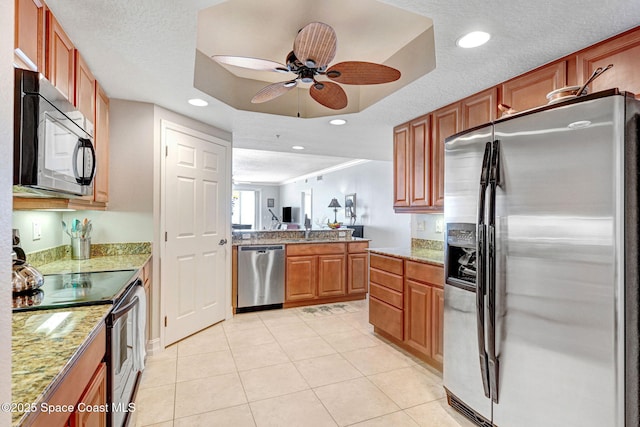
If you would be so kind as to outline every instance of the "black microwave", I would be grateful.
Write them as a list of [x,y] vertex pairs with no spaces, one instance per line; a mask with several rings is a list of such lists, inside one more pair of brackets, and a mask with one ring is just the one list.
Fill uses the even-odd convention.
[[96,157],[93,142],[93,125],[91,120],[83,115],[47,80],[38,72],[15,68],[14,124],[14,158],[13,191],[15,196],[66,197],[78,197],[92,194],[96,163]]

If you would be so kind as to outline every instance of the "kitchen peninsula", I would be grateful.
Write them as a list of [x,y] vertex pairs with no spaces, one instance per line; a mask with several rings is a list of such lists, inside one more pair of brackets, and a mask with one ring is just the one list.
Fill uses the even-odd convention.
[[368,256],[366,251],[370,240],[351,237],[353,230],[340,228],[331,230],[310,230],[305,238],[305,231],[297,230],[275,231],[233,231],[232,294],[234,313],[237,308],[238,282],[238,248],[251,245],[284,245],[285,254],[285,286],[283,308],[307,305],[340,302],[366,298],[368,289],[367,282]]
[[375,332],[425,361],[437,369],[442,370],[443,358],[444,268],[443,242],[418,239],[413,239],[411,248],[377,248],[369,249],[370,255],[369,284],[370,289],[369,318]]

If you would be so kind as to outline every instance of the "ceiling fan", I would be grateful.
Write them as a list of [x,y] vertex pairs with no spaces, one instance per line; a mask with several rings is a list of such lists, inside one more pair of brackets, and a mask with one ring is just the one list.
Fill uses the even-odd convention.
[[311,84],[309,91],[311,97],[320,104],[331,109],[338,110],[346,107],[348,102],[346,93],[339,85],[331,81],[318,81],[316,76],[324,76],[338,83],[354,85],[366,85],[386,83],[398,80],[401,75],[400,71],[388,66],[376,63],[357,61],[346,61],[328,67],[336,52],[337,38],[335,32],[331,26],[320,22],[312,22],[301,29],[294,40],[293,49],[287,56],[285,65],[269,60],[239,56],[213,55],[212,58],[219,63],[256,70],[298,74],[294,79],[268,85],[255,94],[251,101],[253,103],[263,103],[279,97],[298,85],[299,81]]

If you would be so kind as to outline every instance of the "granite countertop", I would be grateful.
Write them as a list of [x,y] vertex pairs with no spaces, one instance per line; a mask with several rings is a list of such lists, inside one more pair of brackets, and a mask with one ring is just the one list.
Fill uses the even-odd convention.
[[281,238],[265,239],[250,239],[234,241],[232,246],[278,245],[276,244],[309,244],[332,243],[346,243],[367,242],[371,239],[361,238],[353,238],[348,239],[285,239]]
[[444,252],[441,250],[411,247],[402,247],[400,248],[369,248],[369,252],[403,258],[415,261],[429,263],[441,266],[444,265]]
[[[12,318],[12,402],[19,404],[40,404],[57,380],[61,379],[74,364],[79,353],[83,350],[87,340],[102,323],[113,306],[109,304],[50,310],[41,310],[13,313]],[[26,412],[12,412],[12,425],[20,425],[26,415]]]
[[36,267],[43,274],[83,273],[86,272],[124,270],[141,269],[150,258],[152,254],[137,254],[135,255],[120,255],[98,256],[85,260],[75,260],[68,258],[58,260]]

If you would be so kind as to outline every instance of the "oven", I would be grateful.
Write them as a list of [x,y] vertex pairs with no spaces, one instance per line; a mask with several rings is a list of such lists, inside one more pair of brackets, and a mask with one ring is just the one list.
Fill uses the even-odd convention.
[[107,413],[107,425],[120,427],[128,424],[130,414],[135,408],[132,402],[134,398],[144,365],[144,346],[145,310],[146,305],[144,289],[140,279],[136,279],[133,285],[129,286],[124,294],[115,304],[113,309],[106,319],[107,329],[107,401],[111,410]]

